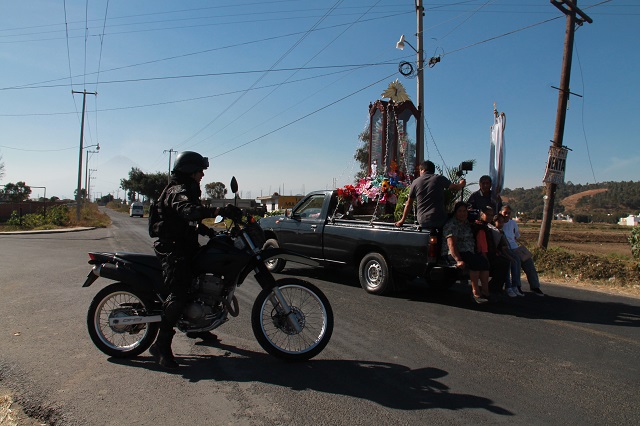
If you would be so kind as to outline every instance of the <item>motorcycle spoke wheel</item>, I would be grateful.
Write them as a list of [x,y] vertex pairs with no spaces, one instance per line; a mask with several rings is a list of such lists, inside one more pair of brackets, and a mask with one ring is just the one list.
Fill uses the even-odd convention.
[[295,279],[284,279],[278,281],[278,286],[283,296],[287,302],[301,330],[297,331],[291,324],[274,298],[270,290],[263,290],[254,304],[252,315],[252,322],[254,333],[260,344],[267,352],[279,358],[291,361],[307,360],[315,356],[322,351],[330,339],[333,329],[333,313],[327,299],[319,289],[306,281]]
[[110,325],[109,321],[113,318],[130,316],[147,315],[149,304],[139,295],[134,292],[130,287],[119,284],[115,284],[107,287],[97,294],[90,307],[87,318],[89,333],[94,343],[102,352],[115,357],[132,357],[145,351],[154,342],[158,329],[158,325],[154,323],[146,324],[122,325]]

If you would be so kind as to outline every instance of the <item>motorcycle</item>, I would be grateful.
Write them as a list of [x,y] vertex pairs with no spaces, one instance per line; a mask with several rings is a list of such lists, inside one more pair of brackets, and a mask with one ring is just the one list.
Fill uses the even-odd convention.
[[[319,354],[327,345],[333,332],[334,320],[332,309],[327,297],[313,284],[298,278],[275,279],[265,263],[277,258],[317,267],[313,260],[279,248],[263,248],[265,238],[261,227],[250,214],[247,220],[236,218],[225,231],[209,238],[208,242],[199,250],[194,263],[197,272],[191,287],[193,298],[186,306],[176,328],[183,332],[206,332],[217,328],[239,314],[239,307],[235,292],[251,272],[262,289],[255,300],[251,312],[252,330],[260,346],[271,355],[287,361],[306,361]],[[87,317],[89,335],[99,350],[112,357],[127,358],[139,355],[152,345],[158,333],[163,304],[168,295],[163,283],[161,264],[155,255],[120,252],[89,252],[89,264],[94,265],[82,287],[89,287],[100,277],[116,281],[99,291],[90,304]],[[237,182],[233,177],[231,184],[232,192],[237,193]]]

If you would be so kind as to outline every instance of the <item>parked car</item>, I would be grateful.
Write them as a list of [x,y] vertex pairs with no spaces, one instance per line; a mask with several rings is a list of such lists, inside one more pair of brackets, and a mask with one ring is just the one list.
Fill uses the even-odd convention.
[[138,216],[142,218],[144,215],[144,208],[142,203],[138,202],[133,202],[130,207],[129,213],[130,217]]

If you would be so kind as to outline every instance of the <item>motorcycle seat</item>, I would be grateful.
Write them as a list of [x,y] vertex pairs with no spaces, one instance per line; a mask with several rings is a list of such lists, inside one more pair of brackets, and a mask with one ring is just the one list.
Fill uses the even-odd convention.
[[145,254],[139,253],[135,253],[122,252],[118,253],[115,253],[115,256],[122,259],[133,263],[140,264],[156,269],[161,269],[161,263],[158,258],[154,255]]

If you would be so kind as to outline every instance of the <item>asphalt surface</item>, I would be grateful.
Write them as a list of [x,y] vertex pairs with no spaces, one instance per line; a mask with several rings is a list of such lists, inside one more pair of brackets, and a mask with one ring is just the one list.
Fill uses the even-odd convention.
[[87,251],[123,251],[152,252],[145,221],[115,213],[113,227],[72,233],[1,235],[0,242],[0,388],[9,388],[25,409],[49,424],[65,425],[178,424],[298,425],[531,424],[640,424],[640,300],[544,283],[547,298],[531,295],[480,307],[471,302],[468,286],[457,286],[445,293],[430,292],[417,283],[393,297],[368,296],[359,286],[354,271],[288,267],[279,277],[300,277],[319,286],[332,303],[336,322],[333,338],[321,355],[306,363],[287,365],[265,354],[255,340],[250,327],[250,308],[259,289],[251,278],[238,290],[241,314],[216,331],[221,341],[211,344],[177,335],[173,346],[182,366],[175,374],[160,370],[146,353],[128,361],[107,357],[94,347],[86,332],[86,311],[93,296],[109,282],[101,278],[89,288],[80,287],[89,270]]

